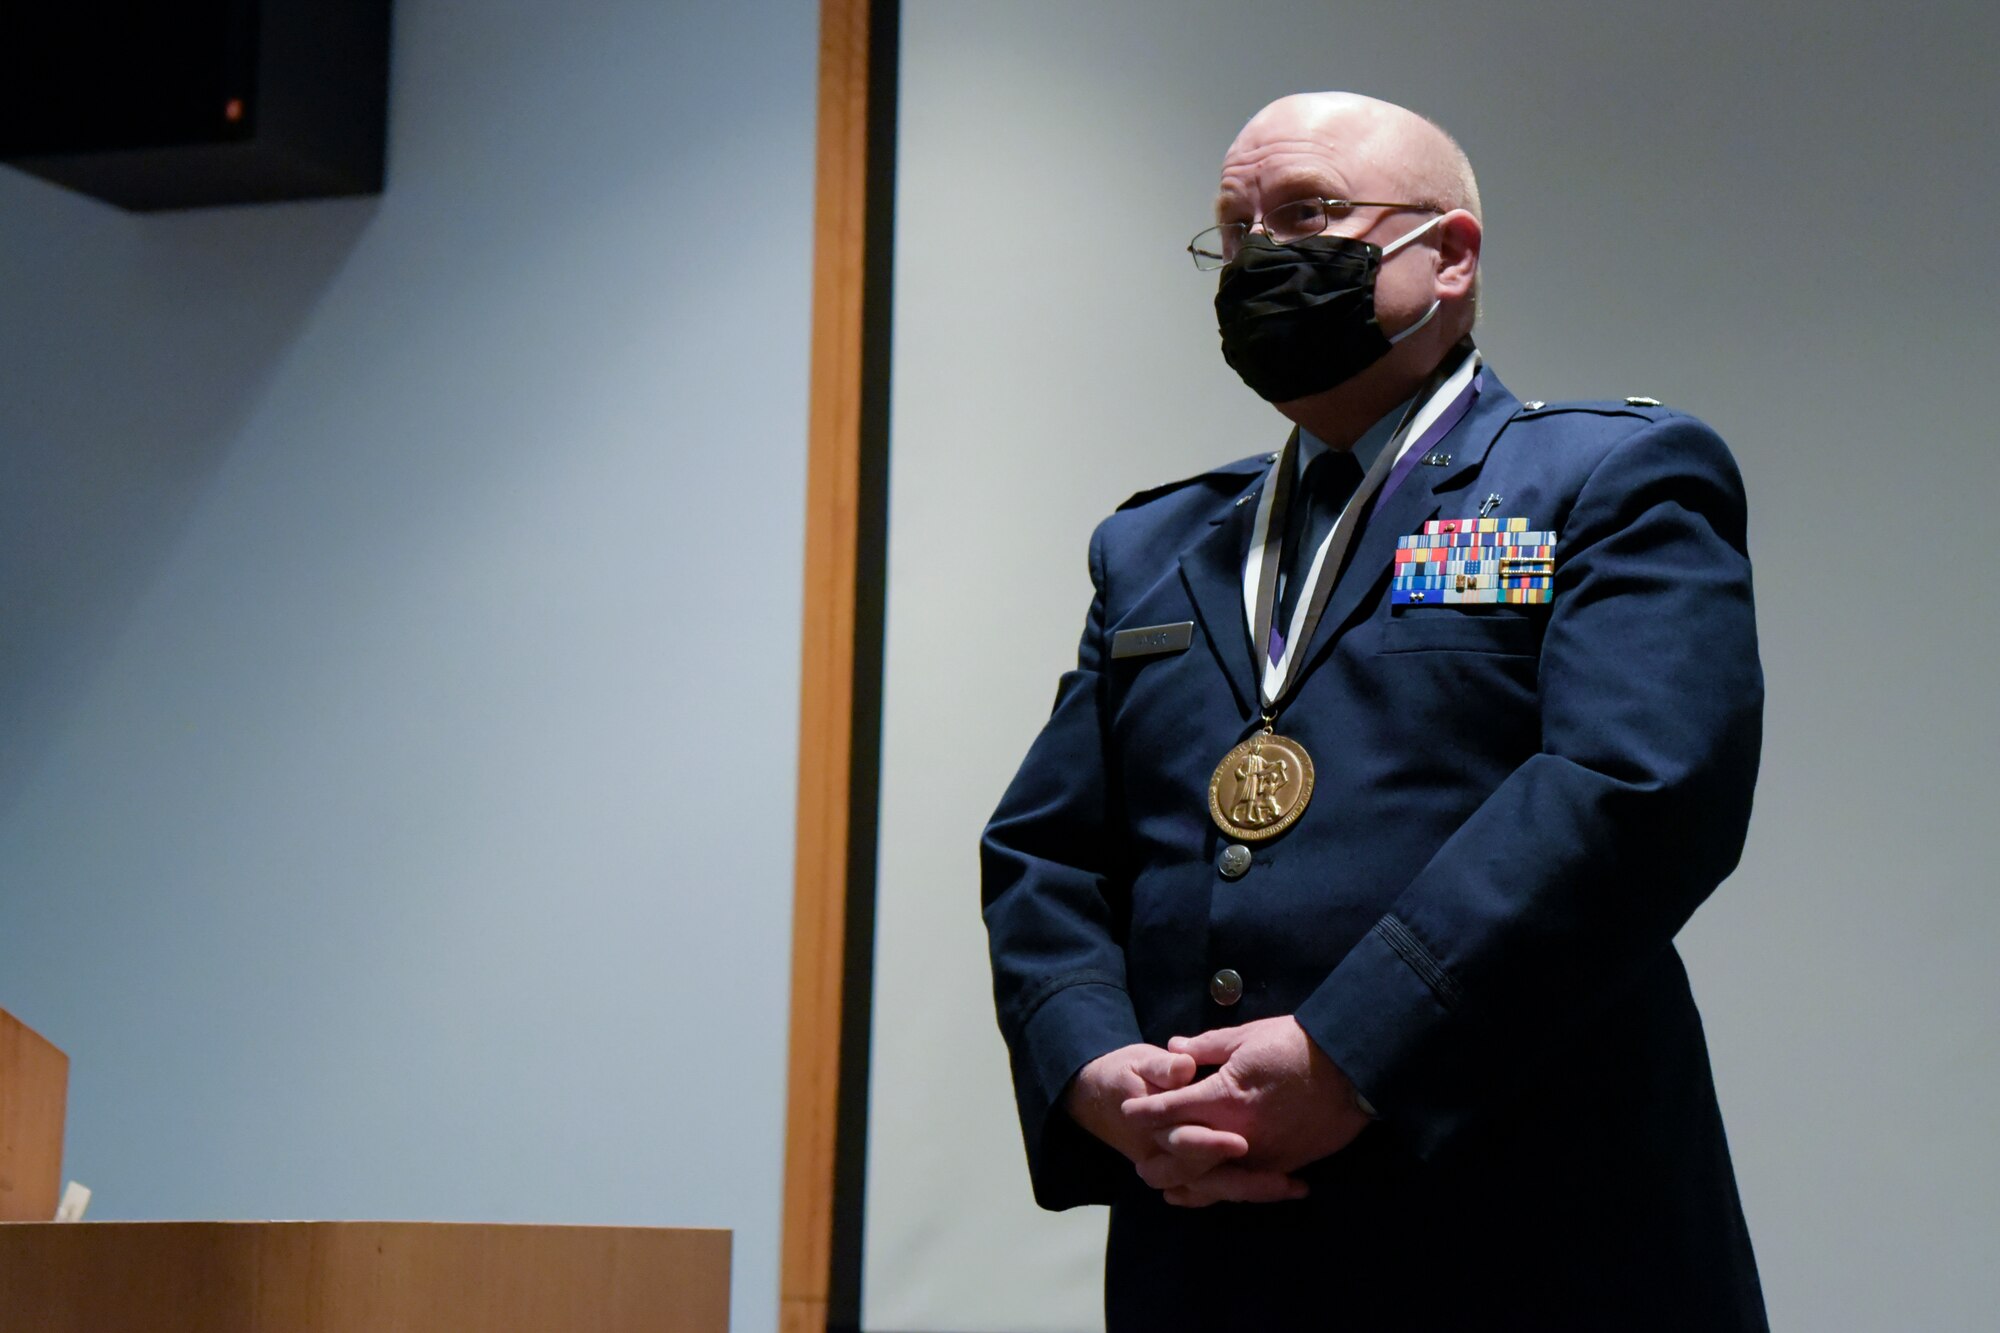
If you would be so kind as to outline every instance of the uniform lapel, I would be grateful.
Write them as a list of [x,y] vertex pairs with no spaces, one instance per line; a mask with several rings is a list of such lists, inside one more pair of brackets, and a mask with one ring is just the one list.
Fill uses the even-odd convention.
[[1461,422],[1434,449],[1452,457],[1452,463],[1440,469],[1419,464],[1360,531],[1316,630],[1301,675],[1315,668],[1374,591],[1390,577],[1398,538],[1416,531],[1439,511],[1446,495],[1462,486],[1477,471],[1495,437],[1520,408],[1520,403],[1487,367],[1482,391]]
[[1238,499],[1207,532],[1179,556],[1180,573],[1195,607],[1197,618],[1235,697],[1240,712],[1247,717],[1257,696],[1256,655],[1244,617],[1243,562],[1256,516],[1258,490],[1254,488]]

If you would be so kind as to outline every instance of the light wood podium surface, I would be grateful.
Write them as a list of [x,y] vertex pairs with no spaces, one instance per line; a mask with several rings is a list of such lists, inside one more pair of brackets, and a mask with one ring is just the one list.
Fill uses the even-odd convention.
[[[47,1221],[54,1218],[58,1204],[69,1062],[64,1053],[6,1011],[0,1008],[0,1221]],[[0,1331],[8,1328],[0,1319]]]
[[42,1333],[609,1333],[727,1333],[731,1236],[727,1230],[380,1222],[88,1222],[0,1224],[0,1329]]

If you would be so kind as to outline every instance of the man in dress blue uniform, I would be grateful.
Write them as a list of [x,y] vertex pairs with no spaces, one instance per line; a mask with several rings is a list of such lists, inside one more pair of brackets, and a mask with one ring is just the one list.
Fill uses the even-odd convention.
[[982,839],[984,913],[1035,1195],[1046,1208],[1110,1203],[1105,1299],[1111,1329],[1761,1330],[1765,1315],[1697,1016],[1672,936],[1739,859],[1758,762],[1762,700],[1740,479],[1725,445],[1706,425],[1647,399],[1553,405],[1517,400],[1472,346],[1482,223],[1471,167],[1448,135],[1413,112],[1350,94],[1282,98],[1250,120],[1225,157],[1215,226],[1189,247],[1218,277],[1216,313],[1228,362],[1297,427],[1283,449],[1135,496],[1098,527],[1088,547],[1094,590],[1078,660]]

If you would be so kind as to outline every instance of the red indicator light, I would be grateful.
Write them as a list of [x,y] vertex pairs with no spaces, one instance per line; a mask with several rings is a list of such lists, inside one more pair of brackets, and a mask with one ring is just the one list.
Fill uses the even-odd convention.
[[232,123],[239,122],[243,119],[245,112],[245,107],[241,98],[232,98],[225,104],[224,113],[225,120]]

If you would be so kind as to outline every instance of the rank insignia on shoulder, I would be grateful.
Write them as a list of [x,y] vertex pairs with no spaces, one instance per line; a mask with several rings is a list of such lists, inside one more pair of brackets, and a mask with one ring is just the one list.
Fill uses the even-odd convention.
[[1531,528],[1527,518],[1494,516],[1427,521],[1421,533],[1399,537],[1391,588],[1391,605],[1516,604],[1546,604],[1553,599],[1554,551],[1559,535],[1553,530]]

